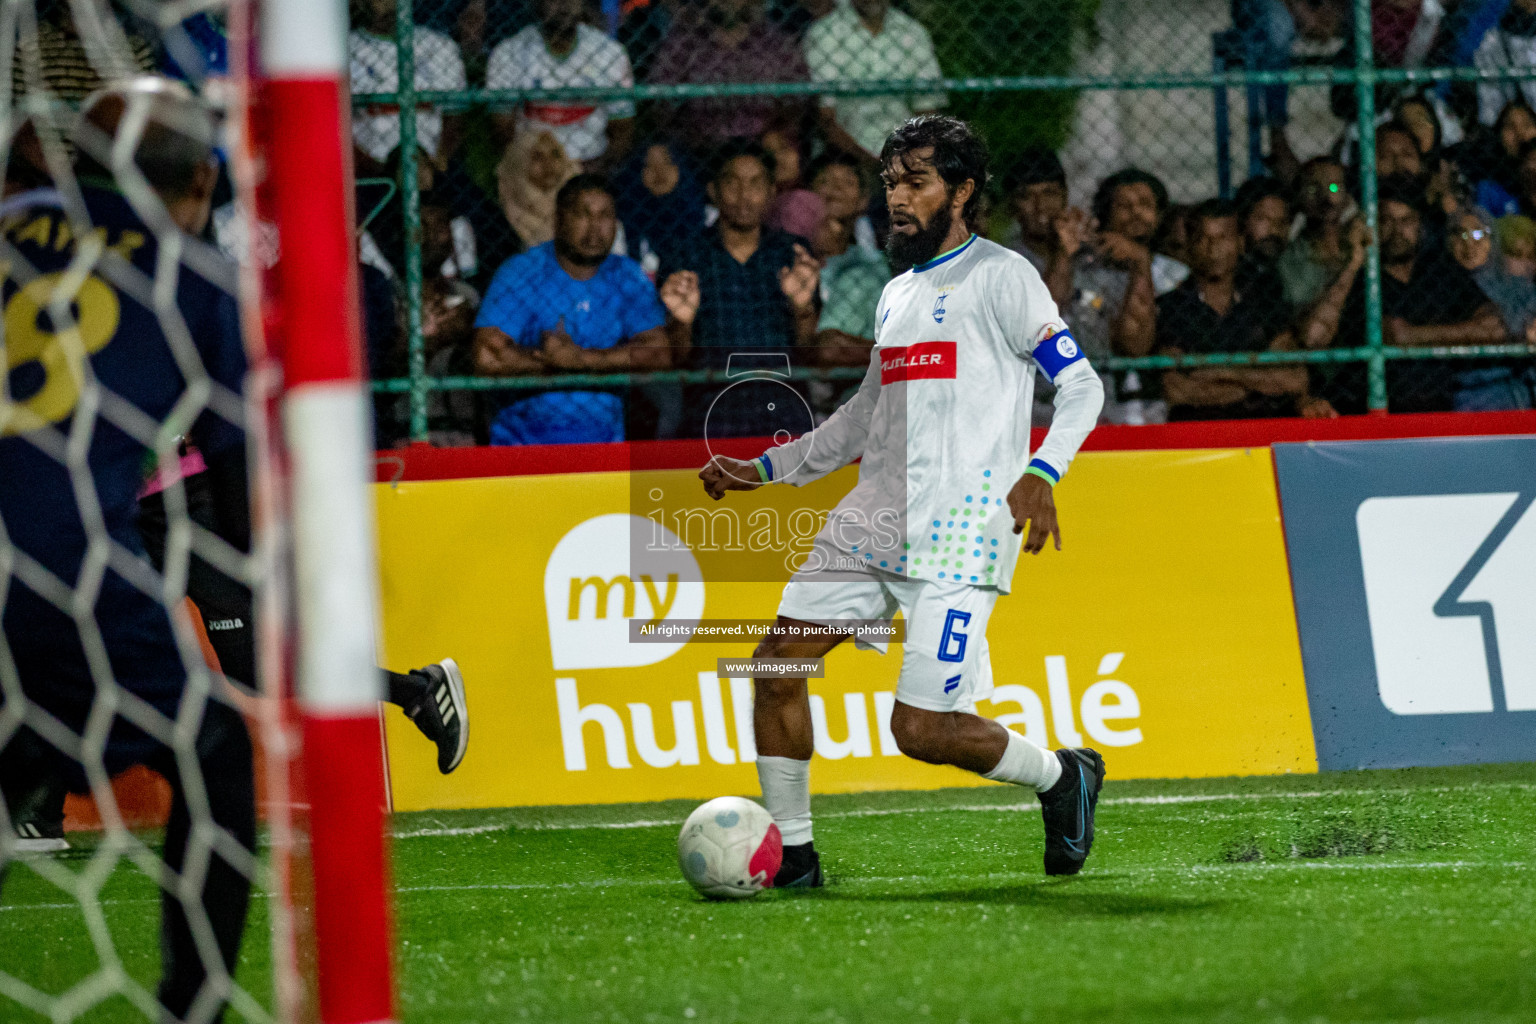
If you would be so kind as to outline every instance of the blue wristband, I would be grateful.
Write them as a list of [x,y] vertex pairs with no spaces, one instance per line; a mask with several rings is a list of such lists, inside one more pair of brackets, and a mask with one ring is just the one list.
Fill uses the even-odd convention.
[[1025,471],[1025,475],[1035,475],[1045,480],[1054,487],[1060,480],[1059,474],[1047,463],[1042,460],[1036,459],[1031,461]]

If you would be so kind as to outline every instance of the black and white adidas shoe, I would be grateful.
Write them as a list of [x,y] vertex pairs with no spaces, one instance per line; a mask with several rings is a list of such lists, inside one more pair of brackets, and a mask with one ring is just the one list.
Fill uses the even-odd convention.
[[780,868],[774,879],[773,888],[815,888],[824,886],[824,877],[820,866],[819,857],[812,843],[806,843],[783,847],[783,855]]
[[453,772],[463,760],[467,747],[469,728],[464,682],[459,668],[453,659],[446,658],[439,662],[411,672],[426,680],[426,689],[420,700],[408,713],[419,729],[438,746],[438,768],[443,775]]
[[1101,755],[1089,748],[1059,749],[1054,752],[1063,767],[1061,777],[1048,791],[1039,794],[1045,827],[1044,867],[1046,875],[1072,875],[1080,872],[1092,847],[1096,804],[1105,776],[1105,767]]
[[28,855],[57,853],[69,850],[70,845],[64,836],[62,821],[53,822],[30,820],[15,822],[16,837],[13,848],[17,854]]

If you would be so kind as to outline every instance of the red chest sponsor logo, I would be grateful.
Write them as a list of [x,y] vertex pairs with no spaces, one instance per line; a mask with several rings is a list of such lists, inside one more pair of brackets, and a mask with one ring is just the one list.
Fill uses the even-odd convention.
[[954,379],[956,375],[956,343],[952,341],[930,341],[892,350],[882,355],[881,368],[881,385],[896,381],[920,379]]

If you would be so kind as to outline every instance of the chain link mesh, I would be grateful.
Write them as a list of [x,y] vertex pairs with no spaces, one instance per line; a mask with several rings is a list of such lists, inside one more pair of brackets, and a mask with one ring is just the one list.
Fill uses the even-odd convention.
[[[245,438],[270,395],[262,358],[249,358],[242,341],[238,267],[222,253],[244,234],[230,176],[241,157],[241,83],[231,76],[230,4],[107,3],[102,0],[7,0],[0,8],[0,117],[4,122],[5,199],[0,204],[5,380],[0,392],[0,967],[0,1018],[7,1020],[145,1020],[286,1019],[271,980],[290,966],[283,954],[274,972],[261,939],[235,972],[248,917],[287,929],[283,900],[264,901],[282,874],[256,846],[257,758],[251,731],[283,750],[280,701],[260,698],[253,673],[219,661],[251,658],[250,592],[267,575],[252,551]],[[264,776],[274,843],[286,843],[286,761],[276,755]]]
[[[1114,385],[1107,417],[1122,422],[1401,410],[1530,408],[1531,262],[1525,159],[1536,125],[1526,104],[1536,57],[1536,17],[1521,5],[1458,0],[1191,0],[1152,5],[1126,0],[634,0],[417,0],[408,12],[391,0],[356,0],[352,38],[358,167],[388,187],[415,178],[422,206],[407,224],[404,196],[388,200],[363,237],[363,260],[381,271],[375,326],[381,441],[485,442],[501,412],[550,375],[575,392],[561,407],[612,425],[607,406],[580,388],[582,367],[537,358],[566,298],[554,269],[535,274],[546,310],[511,325],[481,305],[498,270],[554,238],[554,193],[574,174],[606,174],[619,221],[613,247],[660,285],[678,268],[706,277],[692,351],[628,370],[680,370],[685,378],[621,387],[626,438],[696,434],[716,346],[787,351],[799,377],[858,378],[871,334],[859,312],[878,291],[885,226],[876,159],[885,135],[905,117],[932,109],[964,117],[980,128],[992,148],[994,179],[977,231],[1027,254],[1049,278],[1067,320]],[[706,239],[722,209],[711,187],[723,160],[747,143],[766,150],[773,162],[761,222],[798,238],[820,266],[813,331],[794,326],[774,289],[712,283]],[[396,61],[401,23],[413,26],[418,148],[410,174],[400,167]],[[533,356],[517,366],[476,357],[487,325]],[[1209,354],[1303,353],[1271,369],[1210,367]],[[1407,199],[1418,224],[1391,201],[1377,218],[1376,189]],[[571,439],[559,425],[520,434],[522,441]],[[573,340],[602,349],[625,341],[598,330]],[[1241,251],[1224,256],[1234,216]],[[1150,276],[1154,308],[1137,309]],[[407,264],[419,241],[420,283]],[[1360,139],[1360,100],[1373,130]],[[1148,357],[1183,358],[1172,372]],[[765,234],[764,253],[789,265]]]

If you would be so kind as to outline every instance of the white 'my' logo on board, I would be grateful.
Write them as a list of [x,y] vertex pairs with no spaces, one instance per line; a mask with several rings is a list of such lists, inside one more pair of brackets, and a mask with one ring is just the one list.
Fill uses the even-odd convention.
[[[628,620],[696,620],[703,614],[705,590],[700,567],[689,549],[677,537],[652,520],[618,513],[591,518],[571,529],[554,548],[547,563],[544,584],[546,612],[554,668],[559,671],[643,666],[661,662],[679,651],[686,641],[630,643]],[[658,531],[664,534],[660,546],[651,546],[645,553],[643,570],[634,579],[631,575],[631,545],[637,537],[642,545]]]

